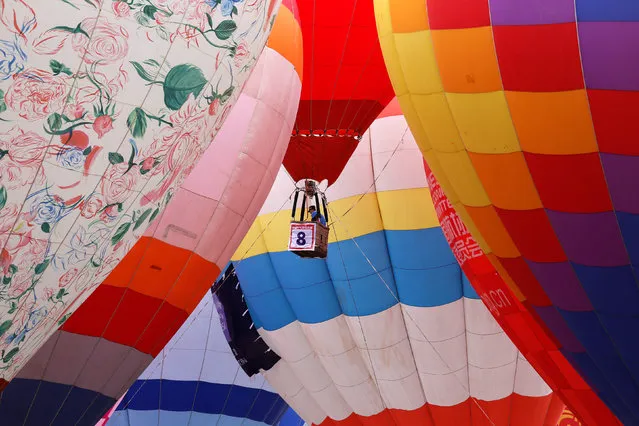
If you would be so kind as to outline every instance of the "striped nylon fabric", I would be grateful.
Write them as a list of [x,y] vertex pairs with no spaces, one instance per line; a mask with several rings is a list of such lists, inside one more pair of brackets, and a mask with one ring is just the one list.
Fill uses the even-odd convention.
[[227,342],[213,297],[210,293],[205,296],[186,322],[128,391],[105,426],[197,426],[214,425],[237,426],[277,426],[289,407],[280,396],[272,390],[260,374],[249,378],[240,367]]
[[515,425],[520,426],[555,425],[563,405],[506,336],[463,275],[441,231],[429,193],[421,156],[402,116],[384,114],[370,128],[336,182],[327,191],[331,229],[327,259],[302,259],[286,250],[293,181],[283,167],[262,210],[233,259],[250,312],[266,343],[283,358],[265,374],[268,381],[307,422],[317,425]]
[[[463,221],[504,279],[516,290],[522,303],[596,394],[625,425],[639,425],[639,346],[636,331],[639,325],[639,280],[635,271],[639,263],[639,164],[636,117],[639,110],[639,3],[632,0],[375,0],[377,24],[385,60],[398,99],[424,156]],[[611,414],[591,402],[592,396],[585,393],[580,405],[592,407],[587,415],[599,424],[610,424]]]
[[139,241],[106,279],[43,346],[4,391],[0,399],[0,422],[1,426],[83,425],[92,426],[132,384],[188,317],[229,259],[256,216],[273,183],[287,147],[301,91],[301,31],[294,1],[285,0],[279,9],[273,32],[241,95],[222,128],[189,177],[175,194],[165,212],[158,217]]

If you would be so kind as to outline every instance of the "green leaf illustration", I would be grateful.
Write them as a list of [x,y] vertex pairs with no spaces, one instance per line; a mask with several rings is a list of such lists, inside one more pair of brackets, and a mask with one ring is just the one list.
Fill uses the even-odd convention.
[[63,119],[61,115],[58,113],[53,113],[47,118],[47,122],[49,126],[49,128],[53,131],[57,131],[61,128],[63,123]]
[[59,326],[63,324],[71,315],[71,313],[66,313],[58,322],[58,324]]
[[40,275],[38,274],[42,274],[45,271],[49,264],[49,259],[45,259],[43,262],[35,266],[35,274]]
[[114,245],[121,241],[128,231],[131,225],[131,222],[127,222],[120,225],[116,232],[113,236],[111,240],[112,245]]
[[224,20],[213,30],[215,33],[218,39],[222,40],[226,40],[230,38],[237,27],[236,23],[232,20]]
[[124,159],[122,155],[116,152],[110,152],[108,155],[109,162],[113,165],[115,165],[124,162]]
[[58,74],[62,73],[66,74],[70,76],[73,74],[72,72],[67,66],[60,62],[56,60],[50,60],[49,64],[52,71],[54,75],[58,75]]
[[134,16],[137,23],[141,26],[148,27],[151,23],[151,19],[141,11],[137,11]]
[[158,10],[157,7],[156,7],[152,5],[145,5],[142,11],[145,15],[151,19],[155,19],[155,14]]
[[6,111],[7,107],[7,106],[4,100],[4,91],[0,89],[0,113]]
[[79,23],[75,28],[64,26],[58,26],[51,28],[54,30],[59,30],[67,32],[74,34],[80,34],[84,35],[90,39],[90,35],[85,31],[81,28],[81,23]]
[[207,81],[199,67],[189,64],[183,64],[173,67],[167,74],[163,84],[165,105],[172,110],[179,110],[192,93],[196,98],[207,83]]
[[232,94],[234,89],[233,86],[231,86],[219,97],[222,104],[225,104],[230,98]]
[[144,63],[144,64],[155,67],[159,68],[160,67],[160,63],[157,60],[153,59],[148,59],[142,62]]
[[4,335],[9,328],[10,328],[12,324],[12,320],[7,320],[0,324],[0,337]]
[[145,112],[141,108],[137,107],[128,115],[127,121],[127,125],[131,133],[134,138],[143,137],[146,131],[147,127],[147,117]]
[[50,224],[46,222],[41,225],[41,230],[46,233],[50,233]]
[[159,208],[156,208],[153,212],[153,213],[149,219],[149,223],[152,223],[155,218],[156,218],[159,213]]
[[150,208],[146,209],[143,214],[136,220],[133,230],[135,230],[141,226],[146,219],[151,214],[153,210]]
[[60,288],[55,296],[57,300],[61,300],[63,296],[70,294],[64,288]]
[[6,204],[8,197],[7,191],[5,187],[4,186],[0,186],[0,209],[4,208]]
[[150,82],[154,81],[154,76],[153,76],[139,63],[135,61],[130,61],[136,71],[140,77],[144,80],[148,82]]
[[19,349],[18,347],[15,347],[7,353],[5,354],[3,349],[2,354],[2,359],[4,363],[7,363],[18,353]]
[[206,13],[206,15],[209,27],[212,29],[213,27],[213,21],[211,15],[208,13]]

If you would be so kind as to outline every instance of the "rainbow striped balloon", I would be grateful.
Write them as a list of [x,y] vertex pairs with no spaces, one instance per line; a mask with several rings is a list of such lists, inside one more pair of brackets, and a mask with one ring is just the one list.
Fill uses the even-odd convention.
[[464,276],[441,231],[430,196],[422,158],[403,117],[388,109],[369,129],[336,182],[327,189],[331,230],[327,259],[303,259],[286,250],[291,201],[289,197],[296,184],[283,167],[261,212],[233,259],[252,317],[263,338],[283,359],[265,374],[270,383],[308,423],[327,425],[489,425],[555,425],[563,406],[506,336]]

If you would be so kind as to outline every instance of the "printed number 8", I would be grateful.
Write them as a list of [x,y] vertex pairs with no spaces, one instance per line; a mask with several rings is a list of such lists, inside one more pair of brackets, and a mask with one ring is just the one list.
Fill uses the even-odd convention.
[[306,238],[305,240],[306,235],[305,232],[298,232],[297,237],[296,244],[301,246],[302,245],[306,245]]

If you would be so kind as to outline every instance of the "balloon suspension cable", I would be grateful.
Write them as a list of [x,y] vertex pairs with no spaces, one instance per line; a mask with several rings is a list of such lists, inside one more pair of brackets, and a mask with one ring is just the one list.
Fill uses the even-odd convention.
[[[451,372],[451,373],[457,380],[464,390],[468,393],[469,397],[477,406],[492,426],[496,426],[488,414],[477,400],[471,393],[469,387],[469,383],[464,384],[454,372],[453,368],[447,363],[445,359],[436,348],[434,344],[427,338],[424,332],[417,322],[408,311],[402,309],[402,313],[406,314],[417,328],[424,339],[430,346],[442,362]],[[382,282],[388,291],[398,304],[402,303],[395,294],[369,258],[348,231],[348,227],[342,223],[340,217],[332,210],[333,217],[336,217],[338,222],[343,226],[348,238],[352,241],[371,267],[375,273]],[[357,307],[357,303],[353,300],[355,307],[358,312],[358,319],[368,354],[370,359],[370,350],[366,342],[366,338],[359,317],[359,312]],[[352,293],[351,284],[346,271],[346,267],[340,249],[340,255],[349,287]],[[337,247],[340,247],[336,232],[333,227],[333,231],[337,242]],[[371,368],[374,373],[374,368],[372,362],[371,358]],[[376,384],[377,380],[375,376]]]

